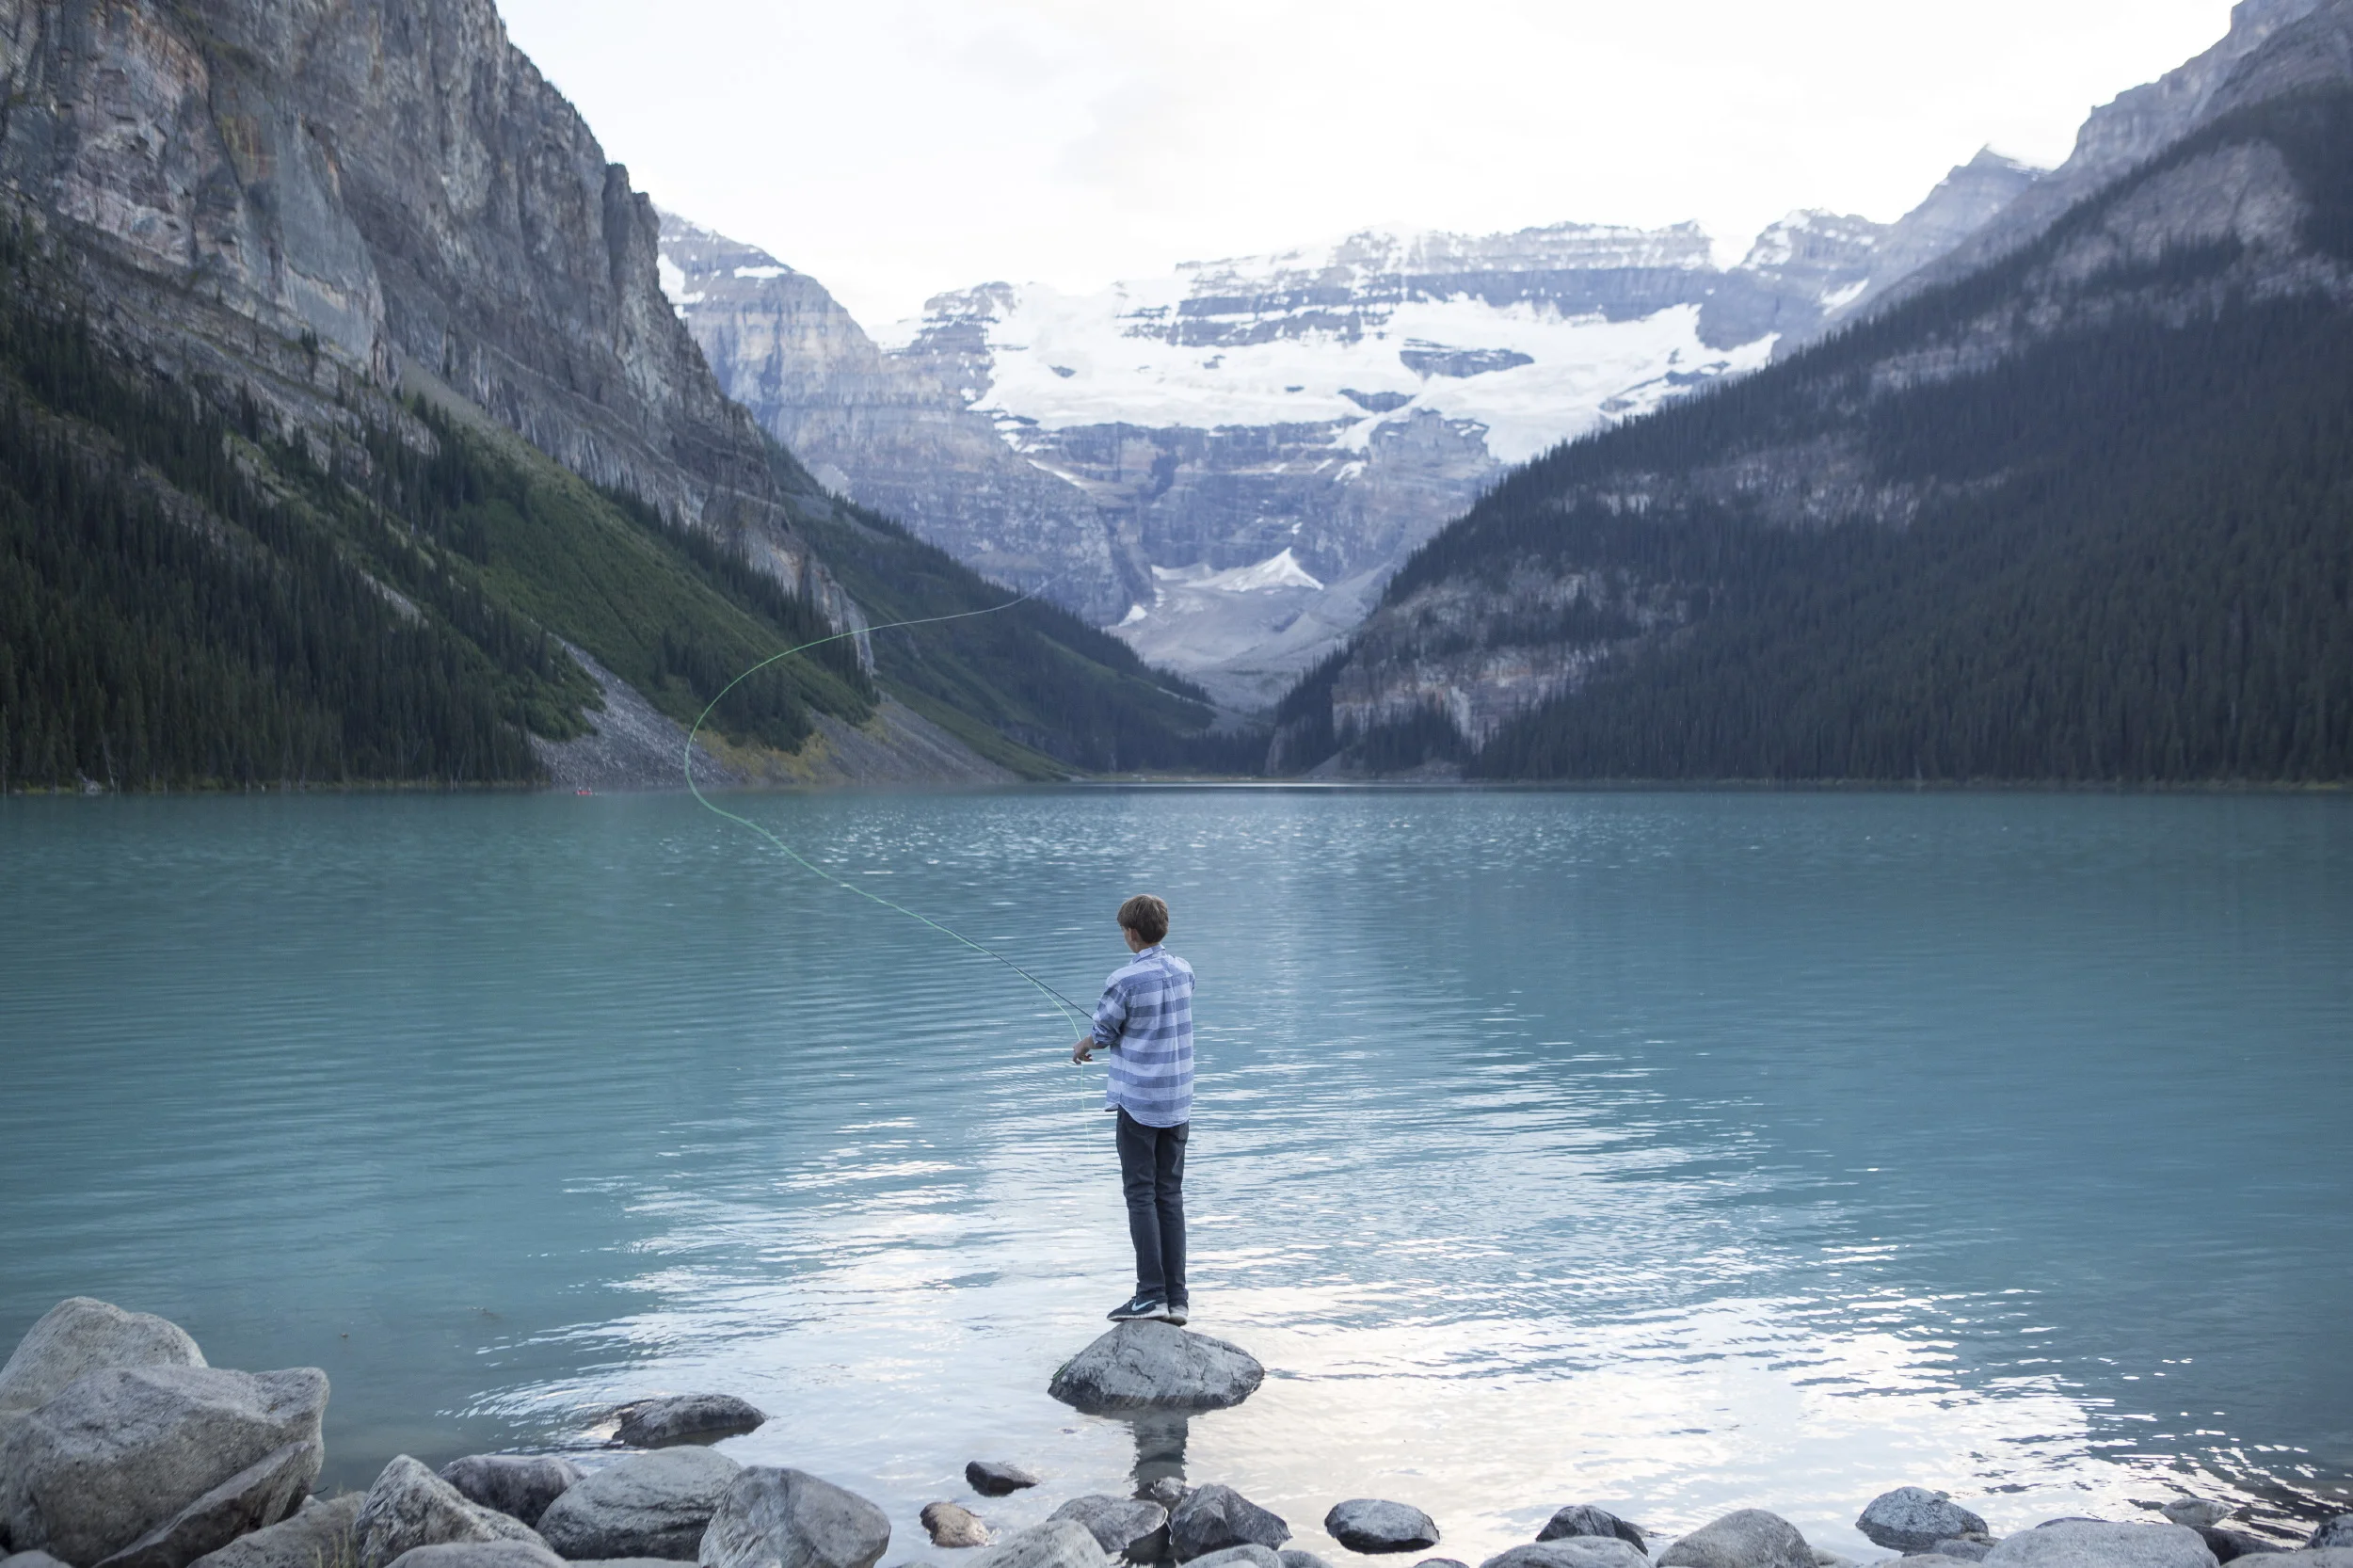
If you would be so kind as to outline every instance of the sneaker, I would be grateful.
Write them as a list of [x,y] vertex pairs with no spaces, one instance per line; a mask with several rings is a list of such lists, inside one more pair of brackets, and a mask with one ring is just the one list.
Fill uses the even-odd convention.
[[1153,1297],[1138,1295],[1107,1315],[1112,1321],[1119,1322],[1160,1319],[1166,1311],[1164,1304]]
[[1188,1308],[1185,1303],[1170,1303],[1160,1315],[1161,1320],[1176,1326],[1184,1326],[1188,1320]]

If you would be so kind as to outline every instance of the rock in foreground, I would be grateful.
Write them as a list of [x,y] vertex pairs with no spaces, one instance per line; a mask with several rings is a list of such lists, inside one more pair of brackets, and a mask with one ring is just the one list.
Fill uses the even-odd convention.
[[1906,1485],[1881,1495],[1868,1504],[1855,1522],[1859,1531],[1879,1546],[1908,1553],[1930,1552],[1939,1541],[1987,1533],[1988,1526],[1980,1516],[1951,1502],[1947,1494]]
[[1982,1560],[1986,1568],[2217,1568],[2215,1557],[2194,1530],[2171,1524],[2112,1523],[2086,1520],[2060,1520],[2005,1538]]
[[1107,1560],[1091,1532],[1075,1519],[1053,1520],[1014,1535],[972,1560],[969,1568],[1106,1568]]
[[999,1496],[1039,1484],[1040,1478],[1023,1466],[1006,1462],[974,1460],[966,1465],[965,1473],[968,1483],[975,1492],[984,1496]]
[[1214,1484],[1198,1488],[1188,1495],[1171,1513],[1168,1526],[1172,1550],[1179,1563],[1237,1545],[1256,1544],[1277,1550],[1291,1535],[1286,1520],[1248,1501],[1230,1487]]
[[1383,1499],[1345,1499],[1329,1510],[1322,1523],[1327,1533],[1350,1549],[1369,1555],[1425,1550],[1439,1544],[1439,1529],[1428,1514],[1409,1505]]
[[439,1474],[471,1502],[498,1511],[526,1525],[536,1526],[552,1501],[583,1478],[583,1472],[568,1461],[553,1455],[487,1454],[463,1457],[443,1466]]
[[564,1568],[564,1560],[543,1544],[536,1541],[502,1540],[493,1542],[450,1543],[416,1547],[395,1560],[391,1568]]
[[1639,1551],[1647,1551],[1644,1534],[1640,1528],[1601,1508],[1588,1504],[1571,1504],[1559,1509],[1537,1534],[1538,1543],[1578,1537],[1614,1538],[1627,1542]]
[[1089,1414],[1150,1409],[1189,1411],[1225,1408],[1239,1404],[1259,1386],[1265,1373],[1258,1361],[1230,1343],[1159,1321],[1122,1322],[1097,1338],[1056,1372],[1048,1389],[1052,1397]]
[[935,1501],[925,1504],[920,1513],[920,1520],[934,1545],[944,1548],[968,1548],[987,1545],[990,1536],[984,1523],[969,1511],[953,1502]]
[[742,1469],[723,1494],[701,1539],[698,1560],[703,1568],[872,1568],[889,1544],[890,1530],[887,1516],[871,1501],[798,1469],[755,1466]]
[[282,1522],[243,1536],[199,1560],[194,1568],[316,1568],[353,1561],[353,1531],[364,1495],[349,1494],[331,1500],[311,1499]]
[[531,1528],[499,1511],[475,1504],[413,1457],[400,1454],[386,1465],[364,1497],[354,1522],[353,1539],[358,1568],[382,1568],[420,1547],[519,1543],[529,1545],[545,1544]]
[[1284,1568],[1283,1555],[1257,1544],[1246,1544],[1222,1549],[1187,1561],[1183,1568]]
[[694,1560],[721,1497],[744,1468],[736,1461],[712,1449],[688,1447],[636,1455],[588,1475],[552,1502],[537,1526],[550,1546],[568,1560],[639,1557]]
[[1816,1568],[1815,1554],[1796,1528],[1781,1517],[1765,1510],[1748,1509],[1730,1513],[1673,1544],[1658,1559],[1660,1568]]
[[278,1523],[304,1497],[324,1459],[319,1432],[328,1391],[325,1373],[310,1368],[253,1374],[198,1366],[165,1365],[90,1371],[10,1424],[0,1452],[0,1532],[18,1551],[41,1550],[85,1568],[179,1568],[251,1530]]
[[1617,1537],[1574,1536],[1513,1547],[1484,1561],[1480,1568],[1649,1568],[1649,1560],[1630,1544]]
[[1125,1498],[1093,1494],[1069,1500],[1055,1510],[1049,1520],[1072,1519],[1086,1527],[1105,1553],[1137,1561],[1154,1560],[1166,1554],[1168,1510],[1147,1498]]
[[708,1443],[755,1431],[768,1419],[765,1414],[739,1397],[718,1394],[696,1394],[645,1400],[621,1407],[615,1413],[619,1418],[615,1440],[623,1446],[651,1449],[691,1443]]
[[73,1297],[55,1305],[26,1333],[0,1372],[0,1410],[29,1410],[48,1401],[81,1375],[100,1369],[145,1367],[203,1367],[207,1365],[196,1342],[184,1330],[161,1317],[128,1312],[92,1298]]

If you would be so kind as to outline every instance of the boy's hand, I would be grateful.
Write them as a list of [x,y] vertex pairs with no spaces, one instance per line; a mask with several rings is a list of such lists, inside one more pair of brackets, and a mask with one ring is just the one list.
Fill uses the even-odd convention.
[[1094,1043],[1091,1035],[1081,1037],[1075,1042],[1071,1058],[1074,1064],[1085,1064],[1090,1061]]

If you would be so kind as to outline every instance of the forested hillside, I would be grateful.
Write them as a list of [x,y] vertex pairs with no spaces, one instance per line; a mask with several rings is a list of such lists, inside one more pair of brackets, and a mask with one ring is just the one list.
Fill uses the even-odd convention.
[[[678,526],[634,496],[593,487],[507,433],[424,401],[384,402],[331,459],[280,435],[254,405],[219,388],[181,385],[115,357],[87,327],[91,303],[42,242],[15,233],[0,263],[0,790],[527,781],[542,776],[529,736],[566,740],[594,725],[601,696],[561,642],[580,647],[673,718],[688,722],[742,670],[779,649],[834,631],[810,596],[787,590],[721,530]],[[1025,775],[1188,762],[1209,711],[1193,695],[1145,671],[1124,646],[1044,605],[873,639],[878,669],[869,673],[846,638],[776,665],[728,692],[711,722],[730,742],[790,752],[808,741],[818,712],[863,723],[889,689],[993,760]],[[872,622],[1001,602],[1007,594],[875,519],[838,517],[780,451],[770,456],[841,557]]]
[[1293,769],[1340,751],[1339,766],[1378,772],[1456,759],[1474,776],[1529,778],[2339,781],[2353,772],[2353,94],[2338,88],[2260,104],[2203,130],[2074,211],[2025,251],[1723,391],[1559,450],[1520,471],[1407,564],[1351,656],[1317,672],[1286,702],[1277,761]]

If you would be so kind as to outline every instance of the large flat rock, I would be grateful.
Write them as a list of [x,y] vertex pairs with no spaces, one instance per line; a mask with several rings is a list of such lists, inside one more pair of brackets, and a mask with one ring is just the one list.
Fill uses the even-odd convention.
[[324,1459],[320,1430],[328,1389],[325,1373],[310,1368],[255,1374],[198,1366],[164,1365],[91,1370],[11,1424],[0,1448],[0,1527],[17,1550],[42,1550],[85,1568],[134,1551],[136,1557],[118,1568],[181,1568],[248,1530],[275,1524],[301,1501]]
[[1149,1320],[1117,1324],[1064,1365],[1054,1375],[1048,1390],[1054,1398],[1088,1413],[1148,1410],[1196,1411],[1236,1406],[1257,1390],[1265,1376],[1262,1365],[1236,1345],[1163,1322]]
[[2008,1537],[1993,1547],[1982,1560],[1986,1568],[2218,1568],[2214,1555],[2195,1530],[2174,1524],[2097,1522],[2089,1520],[2060,1520]]
[[569,1560],[643,1557],[694,1561],[720,1499],[744,1468],[734,1460],[711,1448],[684,1446],[633,1456],[590,1474],[557,1497],[542,1515],[537,1528],[553,1550]]

